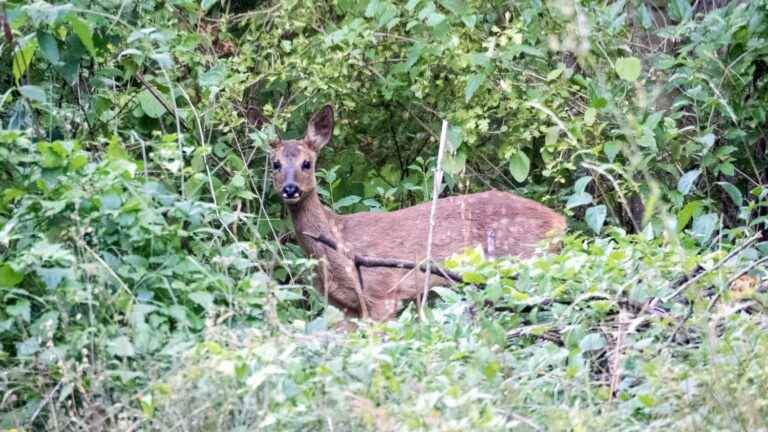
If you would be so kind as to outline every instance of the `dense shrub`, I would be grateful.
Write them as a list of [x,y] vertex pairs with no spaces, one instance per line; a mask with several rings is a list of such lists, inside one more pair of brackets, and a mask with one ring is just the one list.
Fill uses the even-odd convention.
[[[32,2],[9,0],[0,5],[0,215],[0,427],[26,429],[146,428],[303,430],[308,429],[636,429],[765,428],[766,348],[761,256],[765,245],[751,237],[765,225],[768,2],[757,1],[522,1],[428,0],[244,1],[186,0]],[[364,325],[348,334],[329,331],[340,317],[309,289],[314,264],[295,246],[283,207],[270,190],[265,149],[274,133],[290,137],[302,135],[309,113],[329,101],[339,117],[332,144],[324,152],[318,173],[323,201],[339,212],[391,210],[430,199],[440,121],[450,121],[444,195],[497,187],[534,198],[568,214],[571,231],[560,254],[531,261],[489,260],[470,250],[445,263],[464,274],[467,286],[438,289],[426,323],[414,319],[409,309],[394,323]]]

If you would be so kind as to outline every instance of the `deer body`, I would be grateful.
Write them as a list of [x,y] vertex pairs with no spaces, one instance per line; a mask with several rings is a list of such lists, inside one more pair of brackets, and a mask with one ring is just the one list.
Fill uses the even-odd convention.
[[[420,262],[426,258],[431,202],[387,213],[371,212],[339,215],[322,205],[315,189],[314,167],[317,151],[329,140],[333,125],[332,110],[327,106],[311,119],[305,139],[296,141],[280,141],[274,148],[274,183],[288,206],[299,243],[308,255],[321,260],[315,283],[319,293],[350,316],[358,316],[366,309],[374,320],[384,320],[393,317],[401,307],[404,300],[415,299],[423,292],[426,275],[418,270],[379,267],[361,268],[364,285],[360,285],[353,257],[358,255]],[[465,248],[479,246],[490,256],[509,256],[528,257],[533,255],[542,241],[560,234],[565,230],[565,218],[545,206],[510,193],[492,190],[485,192],[439,199],[436,206],[432,243],[432,260],[442,260]],[[318,236],[334,239],[336,249],[316,240]],[[446,284],[446,280],[437,276],[430,276],[429,285]]]

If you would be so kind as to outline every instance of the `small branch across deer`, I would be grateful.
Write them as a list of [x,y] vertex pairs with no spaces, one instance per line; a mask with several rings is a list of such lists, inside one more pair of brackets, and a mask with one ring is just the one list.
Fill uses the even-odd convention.
[[[429,272],[434,275],[442,277],[456,283],[463,282],[462,276],[452,271],[443,268],[433,263],[429,267],[424,263],[420,264],[416,262],[412,261],[396,259],[353,255],[353,262],[358,269],[361,267],[378,267],[408,269],[414,269],[418,268],[421,272]],[[338,246],[335,241],[321,234],[315,234],[307,232],[303,232],[304,235],[334,250],[338,251]],[[364,290],[362,278],[360,275],[360,283]]]

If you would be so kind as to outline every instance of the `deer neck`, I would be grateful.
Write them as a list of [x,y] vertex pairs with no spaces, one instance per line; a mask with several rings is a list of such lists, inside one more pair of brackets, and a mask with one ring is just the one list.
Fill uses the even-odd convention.
[[335,214],[323,206],[320,201],[316,191],[312,191],[303,199],[299,202],[288,206],[293,223],[297,238],[301,246],[307,253],[316,257],[322,255],[322,246],[315,241],[308,237],[305,233],[316,236],[323,235],[336,241],[341,244],[340,234],[335,223]]

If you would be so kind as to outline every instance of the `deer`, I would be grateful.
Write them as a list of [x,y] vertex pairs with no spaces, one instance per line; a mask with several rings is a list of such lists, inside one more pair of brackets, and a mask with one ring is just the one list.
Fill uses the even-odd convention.
[[[273,187],[287,207],[299,245],[308,256],[320,261],[315,270],[315,289],[331,304],[343,311],[346,318],[369,318],[375,321],[384,321],[395,317],[407,301],[419,300],[426,287],[444,286],[454,278],[442,271],[417,271],[403,263],[423,262],[425,258],[432,203],[428,202],[390,212],[363,212],[348,214],[338,214],[322,204],[318,194],[315,168],[320,150],[331,141],[334,127],[334,112],[331,105],[325,105],[309,119],[304,138],[285,140],[277,137],[270,144],[269,156],[271,161]],[[548,241],[551,245],[567,228],[562,215],[539,203],[508,192],[491,190],[482,192],[436,199],[430,259],[441,261],[467,248],[481,246],[486,256],[504,256],[528,258],[545,249],[540,246]],[[360,256],[386,258],[402,265],[360,267]]]

